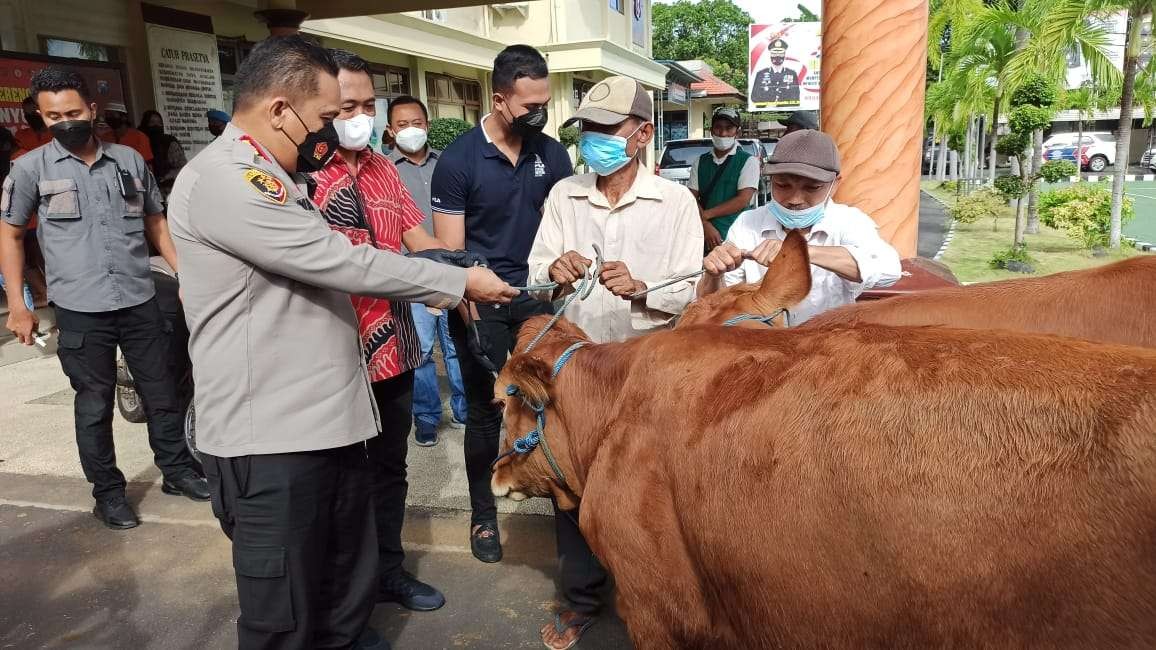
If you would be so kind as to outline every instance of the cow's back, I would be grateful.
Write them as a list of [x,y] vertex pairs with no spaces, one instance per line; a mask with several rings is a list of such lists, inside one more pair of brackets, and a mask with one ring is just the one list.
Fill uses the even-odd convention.
[[1091,269],[1060,273],[1036,278],[1026,278],[933,290],[876,301],[849,305],[815,317],[803,326],[811,328],[868,323],[891,325],[935,325],[979,329],[996,329],[1053,334],[1120,344],[1156,347],[1156,256],[1139,256]]
[[[649,477],[646,518],[662,521],[659,504],[670,503],[664,554],[686,573],[687,611],[679,617],[685,648],[708,642],[724,647],[1152,647],[1156,635],[1156,352],[994,332],[989,338],[934,328],[867,328],[830,332],[727,332],[709,329],[661,334],[633,372],[611,421],[616,424],[591,475]],[[599,492],[591,478],[582,518],[609,518],[591,525],[593,547],[615,572],[632,573],[617,553],[637,522],[611,520],[640,516]]]

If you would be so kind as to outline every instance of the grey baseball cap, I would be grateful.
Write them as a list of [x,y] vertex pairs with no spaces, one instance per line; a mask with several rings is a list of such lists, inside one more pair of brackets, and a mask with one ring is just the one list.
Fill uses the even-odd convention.
[[839,152],[833,139],[825,133],[814,130],[799,130],[784,136],[777,144],[770,158],[767,170],[770,175],[783,174],[791,174],[826,183],[835,180],[841,169]]
[[632,115],[648,122],[653,120],[654,106],[650,93],[637,81],[631,78],[620,76],[611,76],[595,84],[582,99],[579,109],[562,126],[568,126],[577,121],[590,122],[601,125],[618,125]]
[[729,107],[719,107],[713,112],[712,119],[712,125],[715,120],[722,118],[729,121],[736,126],[741,126],[741,120],[738,112],[736,109]]

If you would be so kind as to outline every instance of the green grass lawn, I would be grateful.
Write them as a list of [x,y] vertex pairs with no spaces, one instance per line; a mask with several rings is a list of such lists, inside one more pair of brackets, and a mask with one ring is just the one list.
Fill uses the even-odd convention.
[[[972,224],[957,224],[954,237],[941,260],[948,265],[961,282],[980,282],[1022,277],[1022,274],[990,268],[989,262],[994,253],[1011,248],[1014,234],[1014,213],[1009,207],[996,221],[993,231],[993,220],[984,219]],[[1139,254],[1135,249],[1126,248],[1103,257],[1095,257],[1061,231],[1041,226],[1041,233],[1025,236],[1029,253],[1033,259],[1037,275],[1096,266]],[[923,182],[923,189],[950,204],[954,199],[954,194],[940,189],[937,182]]]

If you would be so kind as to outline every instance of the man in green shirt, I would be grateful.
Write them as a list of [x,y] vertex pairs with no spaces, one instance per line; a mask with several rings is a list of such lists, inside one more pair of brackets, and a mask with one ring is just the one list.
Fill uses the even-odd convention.
[[713,112],[711,130],[713,150],[704,154],[693,162],[688,187],[698,200],[702,219],[707,250],[712,249],[726,239],[727,233],[731,225],[744,210],[754,206],[753,200],[758,187],[760,171],[758,159],[738,147],[737,136],[741,125],[737,109],[722,106]]

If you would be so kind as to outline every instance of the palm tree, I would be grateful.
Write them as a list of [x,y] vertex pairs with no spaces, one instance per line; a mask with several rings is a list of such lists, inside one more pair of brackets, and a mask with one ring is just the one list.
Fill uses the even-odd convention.
[[981,8],[979,12],[972,15],[970,20],[959,25],[953,42],[951,55],[954,60],[954,72],[966,75],[966,85],[973,97],[983,94],[988,95],[990,111],[989,166],[988,170],[989,182],[994,182],[996,158],[995,145],[1000,116],[1007,107],[1007,93],[1001,81],[1004,71],[1016,52],[1015,29],[995,20],[977,20],[980,16],[998,10],[990,8]]
[[[1021,0],[1014,9],[1008,0],[1004,0],[979,20],[1013,25],[1017,32],[1018,51],[1007,64],[1001,81],[1012,90],[1034,77],[1042,76],[1061,88],[1066,80],[1068,52],[1075,46],[1090,67],[1094,83],[1110,86],[1120,78],[1120,72],[1114,67],[1109,54],[1111,46],[1110,34],[1102,25],[1089,19],[1100,15],[1106,5],[1113,4],[1108,0]],[[1038,183],[1029,193],[1027,232],[1038,232]],[[1043,134],[1041,130],[1033,134],[1031,159],[1034,175],[1038,175],[1042,160]]]
[[1136,84],[1141,48],[1142,26],[1145,20],[1151,18],[1156,10],[1156,0],[1133,0],[1126,2],[1113,4],[1122,5],[1127,12],[1120,113],[1116,143],[1117,147],[1113,178],[1109,247],[1116,249],[1120,248],[1122,236],[1122,213],[1125,177],[1128,170]]

